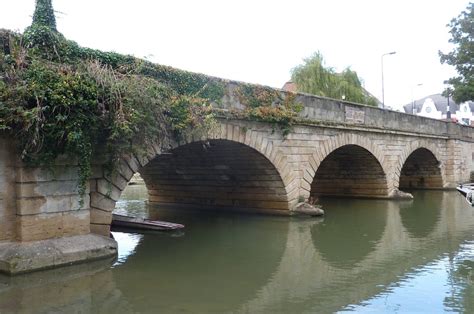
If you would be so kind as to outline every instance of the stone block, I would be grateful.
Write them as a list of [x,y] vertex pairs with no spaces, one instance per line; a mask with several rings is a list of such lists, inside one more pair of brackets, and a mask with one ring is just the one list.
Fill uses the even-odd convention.
[[307,181],[303,180],[301,182],[301,189],[304,190],[309,191],[311,190],[311,186]]
[[91,208],[90,211],[90,220],[91,224],[97,224],[110,225],[112,220],[112,213],[107,211],[105,211],[95,208]]
[[257,141],[260,136],[260,133],[256,131],[253,131],[251,137],[249,145],[250,147],[255,148],[256,146]]
[[117,187],[110,182],[104,179],[101,179],[97,180],[97,192],[106,196],[107,196],[113,200],[116,201],[119,199],[122,191]]
[[4,215],[14,215],[16,212],[16,203],[15,186],[14,182],[9,184],[3,184],[0,190],[0,217]]
[[233,140],[233,125],[231,124],[227,124],[226,127],[226,138],[229,140]]
[[245,136],[244,144],[245,143],[246,145],[250,145],[249,144],[251,140],[252,133],[253,133],[251,129],[249,129],[251,128],[247,129]]
[[91,223],[90,228],[92,234],[100,235],[105,237],[109,237],[110,235],[110,225],[97,224]]
[[263,153],[263,154],[268,157],[266,158],[271,158],[272,154],[273,145],[273,141],[271,140],[269,140],[264,152]]
[[90,180],[89,181],[89,192],[97,192],[97,179],[92,179]]
[[17,215],[33,215],[47,213],[55,213],[72,211],[76,211],[81,209],[85,209],[89,208],[90,199],[88,193],[82,197],[82,206],[80,203],[81,197],[78,195],[54,196],[40,197],[18,198],[16,203],[17,211]]
[[137,158],[133,155],[127,155],[129,156],[125,156],[124,159],[126,161],[130,168],[133,172],[134,173],[138,172],[141,167],[141,166]]
[[[16,185],[16,193],[19,198],[56,196],[77,195],[78,193],[78,183],[77,179],[72,181],[48,181],[40,182],[18,183]],[[89,184],[86,184],[86,188],[85,193],[89,193]]]
[[127,180],[117,171],[116,171],[111,174],[107,174],[104,176],[105,178],[119,189],[122,191],[127,187],[129,180]]
[[6,241],[15,239],[16,233],[16,216],[12,215],[13,216],[6,216],[0,217],[0,242],[2,241]]
[[118,167],[119,173],[128,181],[131,179],[135,172],[130,168],[127,162],[123,159],[121,160],[120,161]]
[[55,180],[62,181],[74,181],[78,179],[78,168],[75,166],[57,166],[52,169],[36,168],[23,167],[17,168],[16,175],[16,182],[23,183],[28,182],[51,181]]
[[108,197],[100,193],[96,192],[91,192],[90,196],[91,200],[90,204],[92,208],[93,207],[107,211],[112,212],[115,207],[115,201]]
[[136,158],[140,166],[140,168],[144,167],[150,160],[150,158],[146,155],[137,155]]
[[225,124],[220,124],[220,131],[218,137],[220,139],[227,139],[227,128]]
[[112,238],[89,234],[83,235],[21,243],[22,242],[0,243],[0,272],[13,275],[50,268],[57,267],[86,262],[113,257],[117,255],[117,244]]
[[44,214],[21,216],[17,216],[17,236],[20,241],[35,241],[74,235],[87,234],[90,232],[89,226],[90,222],[90,217],[89,210],[82,210],[80,211],[60,213]]
[[45,214],[24,216],[18,217],[17,222],[17,236],[19,240],[23,242],[32,241],[36,241],[41,240],[61,237],[63,234],[62,217],[62,213],[55,213],[53,214]]
[[81,211],[66,212],[62,214],[63,236],[70,236],[86,234],[90,233],[90,210],[79,210]]

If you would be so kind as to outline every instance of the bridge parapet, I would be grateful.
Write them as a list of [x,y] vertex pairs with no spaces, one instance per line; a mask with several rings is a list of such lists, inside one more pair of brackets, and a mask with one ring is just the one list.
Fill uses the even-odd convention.
[[[299,114],[299,118],[304,122],[318,124],[324,124],[327,128],[331,125],[336,126],[346,126],[362,128],[368,128],[372,131],[378,130],[412,133],[423,135],[438,137],[444,137],[454,139],[462,139],[468,141],[474,141],[474,129],[471,127],[445,121],[419,116],[404,113],[345,101],[334,99],[303,93],[295,93],[284,91],[280,91],[284,98],[289,94],[296,95],[295,102],[299,103],[303,105],[303,109]],[[244,83],[233,81],[226,81],[226,95],[223,99],[222,104],[216,106],[222,109],[233,110],[242,110],[246,108],[246,105],[241,103],[236,95],[237,91]]]

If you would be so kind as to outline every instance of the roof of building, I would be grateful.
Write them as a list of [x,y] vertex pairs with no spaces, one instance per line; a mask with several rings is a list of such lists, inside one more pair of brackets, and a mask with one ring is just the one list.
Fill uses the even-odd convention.
[[292,82],[293,81],[289,81],[287,82],[286,82],[282,88],[282,90],[287,91],[293,92],[297,92],[297,88],[296,83]]
[[[436,109],[442,112],[442,114],[446,114],[447,110],[448,99],[440,94],[435,94],[416,100],[412,103],[408,104],[403,107],[406,114],[407,113],[420,113],[422,109],[423,105],[427,99],[431,99],[435,105]],[[450,96],[449,100],[450,112],[454,113],[459,110],[460,104],[457,104]],[[469,105],[471,109],[471,112],[474,112],[474,101],[468,101]]]

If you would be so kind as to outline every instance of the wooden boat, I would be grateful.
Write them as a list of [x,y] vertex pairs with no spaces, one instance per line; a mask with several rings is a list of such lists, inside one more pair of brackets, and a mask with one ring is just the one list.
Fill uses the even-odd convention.
[[467,184],[462,184],[456,187],[456,188],[465,198],[469,205],[474,206],[473,204],[474,202],[474,183],[469,183]]
[[185,226],[181,224],[174,223],[162,221],[153,220],[141,218],[122,215],[117,214],[113,214],[112,223],[112,227],[117,227],[130,229],[149,230],[162,231],[166,231],[179,230],[184,228]]

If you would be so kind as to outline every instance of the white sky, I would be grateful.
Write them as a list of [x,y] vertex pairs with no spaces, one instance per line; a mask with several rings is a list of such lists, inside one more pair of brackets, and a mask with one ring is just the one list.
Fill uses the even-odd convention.
[[[440,64],[437,50],[450,51],[448,28],[446,24],[468,6],[469,0],[296,0],[289,1],[271,0],[133,0],[53,0],[57,18],[58,29],[68,38],[88,47],[145,57],[154,62],[225,78],[267,85],[279,88],[290,78],[290,70],[316,51],[321,51],[326,60],[326,65],[341,70],[349,65],[364,80],[365,88],[381,100],[381,55],[394,50],[397,54],[384,57],[385,94],[385,104],[397,108],[412,101],[413,97],[418,98],[443,91],[443,81],[456,74],[452,67]],[[0,0],[0,27],[22,31],[31,23],[31,17],[34,10],[34,0]]]

